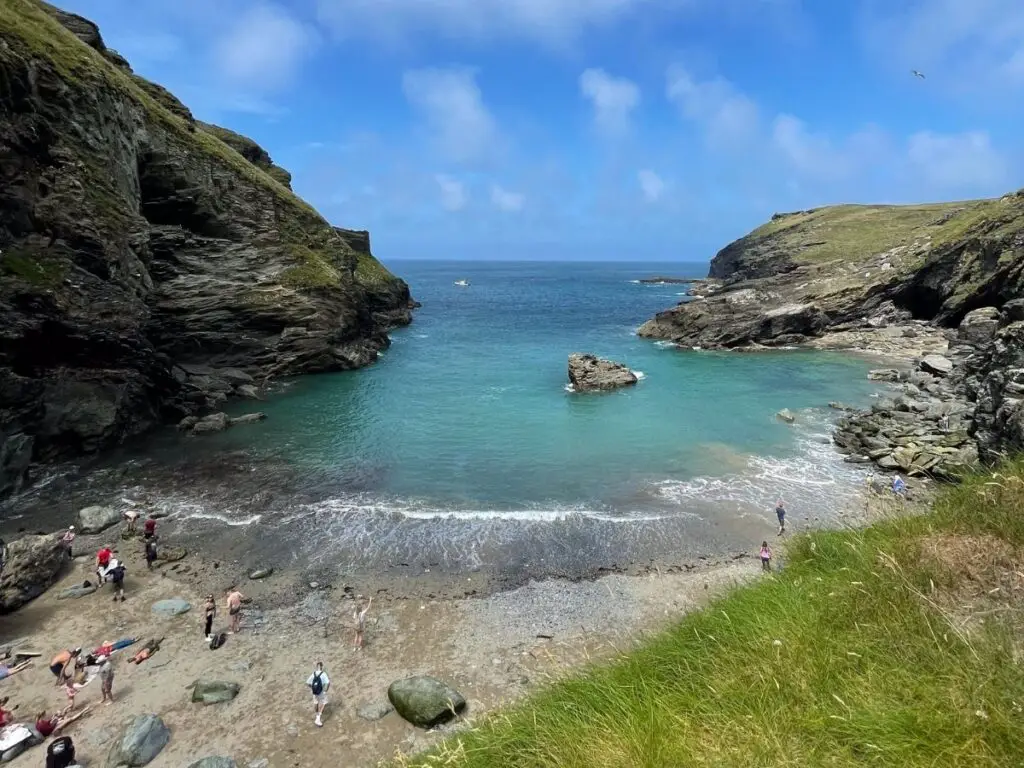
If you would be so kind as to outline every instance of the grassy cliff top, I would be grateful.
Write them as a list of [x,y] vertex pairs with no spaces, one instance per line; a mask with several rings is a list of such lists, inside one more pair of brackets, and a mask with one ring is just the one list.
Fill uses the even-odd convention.
[[820,265],[839,260],[847,264],[867,260],[901,247],[909,253],[924,257],[932,250],[973,235],[989,234],[1007,226],[1021,227],[1024,222],[1024,195],[1017,193],[1002,198],[916,205],[838,205],[785,214],[777,214],[768,222],[720,251],[712,263],[712,277],[726,277],[734,271],[759,261],[779,260],[796,264]]
[[[245,159],[238,151],[212,132],[199,129],[179,112],[169,108],[167,100],[154,97],[154,88],[144,88],[142,79],[117,66],[66,28],[36,0],[0,0],[0,61],[41,59],[50,63],[60,76],[70,84],[86,88],[109,88],[144,107],[149,119],[194,153],[208,157],[213,162],[222,164],[272,196],[283,216],[292,220],[284,235],[287,241],[294,240],[305,247],[303,263],[308,267],[310,259],[317,262],[313,271],[321,276],[327,273],[338,274],[329,251],[346,249],[335,237],[306,236],[321,229],[331,233],[330,226],[315,209],[292,193],[288,187],[268,172]],[[241,136],[222,128],[224,135]],[[310,242],[319,242],[319,247],[312,248]]]
[[1019,764],[1024,750],[1024,678],[1020,669],[1023,635],[1021,557],[1024,546],[1024,463],[1017,462],[996,473],[984,472],[943,493],[927,514],[909,517],[901,502],[877,500],[884,519],[865,530],[821,531],[797,536],[783,546],[772,540],[775,570],[753,586],[742,587],[615,659],[555,684],[453,736],[429,754],[397,761],[399,765],[462,768],[612,768],[650,766],[695,766],[749,768],[753,766],[868,766],[998,768]]

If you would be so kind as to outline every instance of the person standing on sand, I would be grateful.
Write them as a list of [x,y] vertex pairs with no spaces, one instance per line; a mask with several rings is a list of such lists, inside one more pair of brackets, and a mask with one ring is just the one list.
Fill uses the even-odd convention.
[[240,629],[240,613],[242,602],[244,597],[240,591],[234,586],[228,593],[226,602],[230,620],[230,625],[229,634],[236,634]]
[[322,720],[322,715],[327,703],[327,694],[330,684],[330,680],[324,669],[323,662],[317,662],[315,669],[308,679],[306,684],[311,690],[314,697],[315,707],[315,725],[319,727],[323,725]]
[[372,595],[366,604],[358,603],[353,612],[353,618],[355,622],[355,627],[354,648],[361,649],[364,644],[364,637],[366,617],[372,603]]
[[57,686],[61,685],[66,677],[70,677],[68,670],[69,665],[73,666],[74,662],[79,656],[82,650],[80,647],[72,650],[66,649],[54,656],[49,667],[51,671],[57,679]]
[[123,513],[123,515],[127,523],[126,530],[129,534],[134,534],[136,530],[136,524],[139,514],[137,510],[128,510]]
[[785,531],[785,517],[786,513],[784,500],[779,499],[775,509],[779,524],[779,528],[778,535],[782,535]]
[[66,549],[69,559],[73,559],[73,555],[72,551],[73,547],[73,542],[76,537],[75,526],[71,524],[61,538]]
[[102,699],[102,703],[109,705],[114,702],[112,694],[112,687],[114,676],[114,668],[111,660],[108,656],[103,662],[100,668],[99,674],[101,682]]
[[766,541],[763,541],[760,550],[760,556],[763,571],[771,572],[771,561],[772,553],[771,549]]
[[105,572],[109,565],[113,554],[109,546],[104,545],[97,553],[96,558],[96,574],[101,587],[105,580]]
[[124,602],[125,598],[124,593],[124,580],[126,571],[125,567],[121,562],[109,572],[112,581],[114,593],[113,600]]
[[156,536],[147,540],[145,544],[145,557],[148,569],[152,569],[154,563],[157,558],[157,541]]
[[211,639],[213,623],[216,615],[216,606],[213,594],[207,596],[204,608],[205,619],[204,630],[204,635],[208,643]]

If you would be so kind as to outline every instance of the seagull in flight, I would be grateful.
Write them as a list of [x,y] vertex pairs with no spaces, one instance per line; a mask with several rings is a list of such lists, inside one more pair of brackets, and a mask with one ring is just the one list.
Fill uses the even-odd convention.
[[921,72],[915,69],[913,70],[912,71],[912,75],[916,77],[921,79],[925,79],[925,75]]

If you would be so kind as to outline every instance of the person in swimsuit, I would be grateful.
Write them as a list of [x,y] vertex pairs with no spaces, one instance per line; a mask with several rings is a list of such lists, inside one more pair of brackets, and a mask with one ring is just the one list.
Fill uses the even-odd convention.
[[211,641],[213,624],[216,614],[216,606],[213,594],[207,596],[204,608],[205,618],[204,631],[204,635],[207,641]]
[[228,611],[230,619],[230,628],[228,634],[233,634],[238,632],[240,628],[240,613],[242,602],[244,597],[240,591],[233,587],[228,593],[226,601]]
[[768,541],[763,541],[760,550],[760,555],[763,571],[771,572],[771,562],[772,552],[767,542]]
[[372,603],[372,595],[365,605],[358,604],[353,612],[353,617],[355,625],[354,648],[361,649],[364,644],[364,636],[366,617]]
[[64,681],[64,679],[70,676],[68,669],[69,664],[73,670],[74,661],[78,658],[82,651],[81,647],[71,650],[65,650],[57,654],[52,660],[50,666],[51,671],[57,679],[57,686],[61,685]]
[[776,509],[776,513],[779,524],[779,528],[778,535],[782,535],[785,531],[785,517],[786,513],[784,500],[780,499],[777,503]]
[[0,663],[0,680],[7,678],[23,670],[32,664],[31,660],[30,660],[19,663],[12,667],[4,663]]

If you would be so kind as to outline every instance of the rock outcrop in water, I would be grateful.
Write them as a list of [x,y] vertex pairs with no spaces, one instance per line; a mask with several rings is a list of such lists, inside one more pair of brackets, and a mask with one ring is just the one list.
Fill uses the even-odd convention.
[[0,498],[25,483],[29,465],[94,452],[158,425],[213,410],[221,401],[273,376],[356,368],[373,362],[393,325],[410,322],[410,290],[372,257],[367,233],[334,228],[290,191],[290,178],[258,144],[229,130],[196,121],[187,108],[165,89],[134,74],[125,59],[107,47],[94,23],[35,0],[0,0]]
[[637,384],[638,378],[626,365],[587,354],[574,353],[569,356],[568,365],[568,377],[574,392],[581,392],[609,390]]
[[683,346],[711,348],[762,348],[798,344],[889,353],[914,360],[913,370],[885,369],[872,372],[872,379],[893,382],[898,392],[868,410],[849,414],[841,422],[833,439],[852,461],[876,462],[882,469],[950,477],[981,461],[1024,449],[1024,299],[1024,194],[1023,190],[994,200],[919,206],[839,206],[773,216],[772,221],[723,249],[712,260],[708,290],[645,323],[638,333],[643,337],[669,339]]

